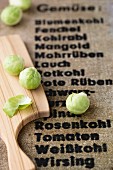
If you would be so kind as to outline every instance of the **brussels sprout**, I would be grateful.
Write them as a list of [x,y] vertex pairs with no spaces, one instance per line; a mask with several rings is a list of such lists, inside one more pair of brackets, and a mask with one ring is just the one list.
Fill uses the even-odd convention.
[[3,23],[9,26],[13,26],[17,24],[21,21],[22,17],[22,11],[19,7],[13,6],[9,6],[7,7],[2,11],[1,15],[1,19]]
[[40,85],[41,81],[41,76],[39,72],[38,72],[36,68],[32,67],[28,67],[30,68],[27,68],[20,72],[19,79],[19,81],[20,85],[27,89],[35,89]]
[[30,8],[31,6],[31,0],[9,0],[10,5],[13,5],[21,8],[22,10],[26,10]]
[[88,108],[90,104],[90,102],[87,96],[84,92],[83,92],[76,94],[77,93],[72,93],[71,96],[70,94],[66,100],[66,106],[69,112],[73,113],[77,115],[84,113]]
[[6,71],[10,74],[15,76],[19,75],[19,74],[24,68],[24,62],[23,58],[17,55],[11,55],[7,57],[6,57],[3,63],[3,66]]

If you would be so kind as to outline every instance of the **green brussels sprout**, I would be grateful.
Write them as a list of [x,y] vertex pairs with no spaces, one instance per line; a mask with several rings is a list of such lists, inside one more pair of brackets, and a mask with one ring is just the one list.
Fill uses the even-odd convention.
[[28,68],[27,68],[20,72],[19,79],[19,81],[20,85],[27,89],[35,89],[40,85],[41,81],[41,75],[40,74],[35,67],[30,67]]
[[6,57],[3,63],[3,66],[6,71],[11,75],[18,76],[16,75],[20,75],[19,74],[24,68],[24,59],[21,57],[17,55],[11,55],[7,57]]
[[21,8],[22,10],[26,10],[30,8],[31,6],[31,0],[9,0],[10,5],[13,5]]
[[66,102],[66,106],[69,112],[73,113],[77,115],[84,113],[89,107],[90,103],[90,102],[87,96],[84,92],[83,92],[76,94],[77,93],[73,93],[67,97]]
[[9,26],[13,26],[17,24],[21,21],[22,17],[22,11],[19,7],[13,6],[9,6],[5,8],[1,13],[1,19],[3,23]]

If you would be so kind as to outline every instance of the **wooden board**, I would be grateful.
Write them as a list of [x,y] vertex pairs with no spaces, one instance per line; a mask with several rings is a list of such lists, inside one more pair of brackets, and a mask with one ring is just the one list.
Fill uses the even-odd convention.
[[[29,67],[34,65],[33,64],[24,44],[21,39],[19,35],[8,35],[10,36],[6,36],[0,37],[0,134],[2,138],[6,144],[8,152],[8,156],[9,168],[12,170],[28,170],[28,166],[30,170],[35,169],[34,165],[31,161],[22,151],[19,147],[16,140],[19,132],[21,128],[29,122],[39,117],[48,117],[49,115],[49,109],[48,102],[43,89],[42,85],[40,85],[40,87],[35,90],[27,90],[20,86],[18,81],[18,77],[8,75],[3,68],[2,64],[5,58],[6,57],[10,55],[15,55],[13,54],[19,55],[23,57],[25,61],[25,67]],[[32,99],[33,103],[31,106],[24,110],[18,112],[14,117],[10,118],[6,116],[2,109],[4,104],[7,100],[9,98],[19,94],[25,94],[23,95],[28,96]]]

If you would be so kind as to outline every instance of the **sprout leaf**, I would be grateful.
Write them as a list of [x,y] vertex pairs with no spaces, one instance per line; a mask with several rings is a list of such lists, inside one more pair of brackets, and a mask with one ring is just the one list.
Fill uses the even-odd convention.
[[32,103],[31,99],[27,96],[22,95],[18,95],[13,97],[12,97],[8,99],[8,100],[5,104],[3,108],[3,110],[9,117],[13,117],[15,113],[16,113],[18,109],[21,110],[25,109],[26,108],[30,105],[32,104]]

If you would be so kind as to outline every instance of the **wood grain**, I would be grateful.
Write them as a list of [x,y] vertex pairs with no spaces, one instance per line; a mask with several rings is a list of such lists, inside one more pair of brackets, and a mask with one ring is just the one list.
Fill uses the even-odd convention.
[[[35,90],[27,90],[23,88],[19,85],[18,79],[19,78],[15,76],[11,76],[6,73],[3,68],[3,64],[4,58],[10,55],[16,54],[21,56],[24,58],[25,62],[25,67],[29,67],[34,65],[33,64],[24,44],[21,39],[19,35],[8,35],[10,36],[5,37],[7,36],[0,37],[0,134],[6,145],[7,146],[8,154],[9,169],[12,170],[34,170],[35,168],[34,164],[31,161],[23,152],[18,145],[17,140],[18,134],[22,127],[28,123],[29,122],[40,117],[48,117],[49,115],[49,107],[48,102],[43,89],[42,85],[40,85],[40,87]],[[33,104],[26,109],[24,110],[19,111],[16,115],[11,118],[5,115],[5,114],[2,109],[4,104],[8,98],[19,94],[25,94],[23,95],[28,96],[32,99],[33,103]]]

